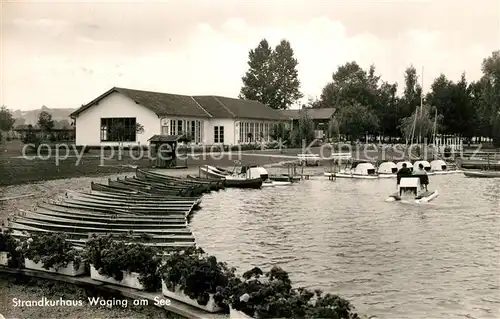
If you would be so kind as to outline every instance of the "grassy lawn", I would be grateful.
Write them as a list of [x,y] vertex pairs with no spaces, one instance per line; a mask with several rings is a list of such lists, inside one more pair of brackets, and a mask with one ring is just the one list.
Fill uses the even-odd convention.
[[[93,150],[83,155],[80,161],[75,156],[73,151],[67,159],[61,159],[57,160],[54,153],[46,159],[37,158],[33,159],[22,158],[22,153],[23,145],[18,141],[10,141],[0,144],[0,186],[21,184],[49,180],[80,177],[85,176],[99,176],[117,174],[128,172],[133,172],[135,169],[131,167],[123,167],[127,165],[136,165],[142,167],[149,167],[150,161],[147,157],[140,159],[133,159],[134,153],[130,157],[130,151],[124,151],[120,160],[118,157],[118,151],[115,151],[115,157],[111,156],[110,151],[106,151],[102,159],[100,150]],[[213,157],[206,155],[197,154],[197,158],[189,158],[187,163],[190,168],[197,167],[203,165],[213,165],[225,167],[230,167],[234,165],[233,161],[238,159],[249,164],[262,165],[281,162],[283,158],[260,156],[239,156],[235,154]],[[64,158],[65,151],[61,149],[60,158]],[[36,153],[31,153],[27,156],[36,156]],[[40,154],[43,156],[49,155],[47,154]]]

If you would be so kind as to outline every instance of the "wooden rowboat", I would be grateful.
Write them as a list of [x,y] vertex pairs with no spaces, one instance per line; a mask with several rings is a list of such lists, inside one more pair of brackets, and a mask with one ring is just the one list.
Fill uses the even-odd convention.
[[468,177],[483,178],[500,178],[500,171],[463,171],[464,175]]

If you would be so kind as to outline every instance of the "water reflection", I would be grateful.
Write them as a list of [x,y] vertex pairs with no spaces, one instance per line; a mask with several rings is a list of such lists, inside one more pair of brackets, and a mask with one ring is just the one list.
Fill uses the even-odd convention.
[[231,189],[208,195],[203,200],[203,209],[193,218],[192,227],[198,243],[208,251],[244,271],[253,266],[269,267],[279,265],[289,271],[294,281],[301,286],[320,288],[326,291],[338,293],[352,299],[359,310],[386,318],[448,318],[469,316],[485,318],[499,318],[500,299],[498,295],[500,271],[498,266],[500,262],[499,236],[500,232],[500,181],[493,179],[486,180],[465,178],[459,175],[431,176],[431,188],[437,187],[441,195],[433,202],[423,205],[414,205],[383,202],[388,194],[395,190],[395,180],[362,181],[340,180],[333,182],[325,180],[309,180],[293,186],[252,191]]

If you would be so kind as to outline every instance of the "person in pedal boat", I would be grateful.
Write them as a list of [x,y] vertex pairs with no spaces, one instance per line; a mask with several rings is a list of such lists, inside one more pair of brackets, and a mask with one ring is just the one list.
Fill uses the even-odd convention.
[[406,163],[404,163],[403,162],[402,167],[397,173],[397,185],[399,185],[402,177],[407,177],[412,176],[412,171],[408,168]]
[[418,176],[420,179],[421,187],[425,189],[427,192],[427,186],[429,183],[427,172],[426,172],[422,163],[420,163],[417,171],[416,169],[413,173],[414,176]]

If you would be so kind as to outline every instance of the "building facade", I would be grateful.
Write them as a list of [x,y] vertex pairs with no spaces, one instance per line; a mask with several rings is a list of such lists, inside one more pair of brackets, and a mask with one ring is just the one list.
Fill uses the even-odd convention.
[[91,146],[108,146],[121,144],[125,146],[147,145],[150,137],[157,134],[166,135],[176,135],[185,134],[194,144],[205,145],[212,145],[216,144],[233,145],[271,140],[270,136],[273,125],[284,120],[283,114],[259,102],[215,96],[187,96],[163,93],[127,89],[115,87],[75,111],[71,115],[75,122],[76,132],[76,144]]

